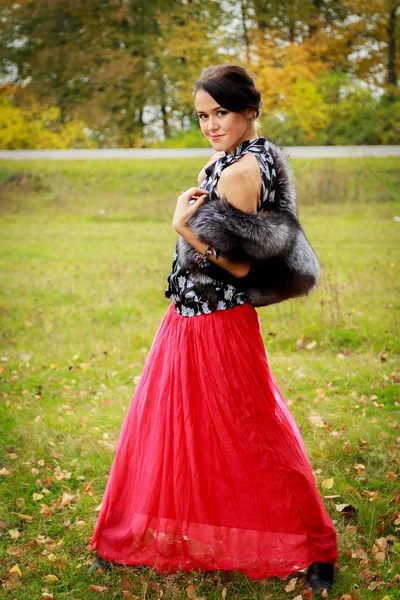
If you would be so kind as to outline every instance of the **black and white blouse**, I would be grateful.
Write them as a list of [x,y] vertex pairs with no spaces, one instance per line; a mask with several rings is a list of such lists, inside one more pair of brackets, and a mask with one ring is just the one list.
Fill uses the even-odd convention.
[[[276,177],[272,156],[269,152],[269,142],[264,136],[250,140],[244,141],[236,147],[233,154],[226,154],[206,169],[206,178],[199,187],[208,190],[210,201],[219,197],[216,187],[223,170],[235,162],[242,156],[250,152],[255,155],[261,170],[262,187],[257,211],[262,211],[268,202],[273,202],[275,193],[274,185]],[[171,272],[168,277],[168,285],[164,295],[175,303],[175,310],[183,316],[190,317],[206,314],[213,312],[207,302],[201,295],[201,291],[197,289],[190,276],[190,271],[181,267],[178,260],[177,251],[175,247]],[[214,279],[214,285],[217,296],[217,302],[215,310],[223,310],[243,304],[247,301],[246,291],[237,289],[234,285]]]

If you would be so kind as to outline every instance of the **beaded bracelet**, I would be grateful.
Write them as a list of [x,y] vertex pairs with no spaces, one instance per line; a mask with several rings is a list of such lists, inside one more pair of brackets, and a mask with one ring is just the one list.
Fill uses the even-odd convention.
[[212,254],[212,247],[208,244],[204,253],[197,252],[195,253],[195,257],[199,264],[199,267],[203,268],[207,266],[208,262],[208,256]]

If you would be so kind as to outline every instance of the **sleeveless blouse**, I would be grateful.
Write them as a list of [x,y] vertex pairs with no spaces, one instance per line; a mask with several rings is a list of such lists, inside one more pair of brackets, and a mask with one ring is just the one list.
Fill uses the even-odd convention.
[[[222,171],[238,160],[242,156],[250,152],[254,154],[260,167],[262,183],[260,197],[257,209],[258,212],[263,211],[268,203],[273,202],[275,193],[275,187],[276,173],[274,168],[273,159],[269,151],[269,142],[264,136],[250,140],[244,141],[236,147],[233,154],[227,154],[205,169],[206,177],[199,187],[208,191],[210,201],[220,197],[216,187]],[[165,291],[165,297],[169,298],[175,302],[175,311],[183,316],[190,317],[206,314],[213,312],[206,299],[202,298],[202,294],[191,278],[189,270],[181,267],[178,260],[177,250],[175,247],[171,271],[168,277],[168,285]],[[244,304],[247,300],[246,291],[235,285],[213,278],[213,286],[217,295],[217,302],[214,310],[223,310]]]

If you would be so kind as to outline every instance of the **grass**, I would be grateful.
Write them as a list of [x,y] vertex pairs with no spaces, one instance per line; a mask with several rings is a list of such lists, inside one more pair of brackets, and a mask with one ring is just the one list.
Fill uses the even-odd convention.
[[[107,599],[136,597],[146,599],[213,598],[276,600],[306,598],[301,574],[292,593],[284,590],[287,581],[274,580],[254,581],[237,572],[179,573],[163,576],[148,567],[115,569],[110,573],[89,576],[86,571],[93,557],[87,547],[98,512],[120,428],[155,333],[169,303],[163,296],[176,239],[170,223],[177,193],[193,184],[201,160],[165,161],[0,162],[1,270],[1,353],[0,522],[1,598]],[[302,431],[318,486],[339,533],[340,555],[331,599],[399,600],[399,490],[399,320],[399,226],[393,216],[400,215],[399,188],[399,161],[395,159],[294,160],[301,222],[322,263],[321,287],[308,297],[258,309],[270,365]],[[354,512],[339,514],[337,504],[352,505]],[[90,591],[90,584],[106,587],[104,592]],[[388,544],[381,557],[374,545]],[[57,576],[57,582],[46,581],[47,575]]]

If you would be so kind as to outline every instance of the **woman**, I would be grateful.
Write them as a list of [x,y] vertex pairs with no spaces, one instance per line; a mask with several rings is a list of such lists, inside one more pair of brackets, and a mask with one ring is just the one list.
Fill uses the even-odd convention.
[[96,528],[90,543],[99,556],[90,569],[107,568],[110,563],[151,565],[160,571],[236,569],[256,580],[272,576],[282,577],[307,567],[307,588],[314,590],[331,587],[337,552],[336,532],[316,488],[302,438],[270,369],[260,331],[260,320],[253,305],[264,305],[307,293],[319,277],[318,262],[297,220],[293,187],[283,153],[257,133],[256,122],[261,106],[261,96],[249,74],[239,66],[223,65],[206,69],[192,91],[201,129],[217,152],[199,175],[199,185],[180,193],[172,223],[179,237],[165,295],[173,300],[156,335],[123,426]]

